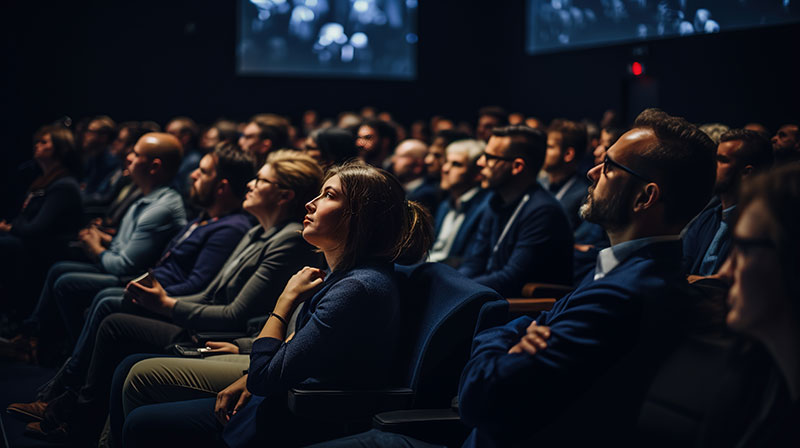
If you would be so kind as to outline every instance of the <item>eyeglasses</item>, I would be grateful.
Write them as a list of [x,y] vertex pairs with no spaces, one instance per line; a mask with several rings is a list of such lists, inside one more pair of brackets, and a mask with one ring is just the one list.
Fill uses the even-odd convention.
[[259,184],[259,182],[263,182],[274,185],[278,188],[280,189],[284,189],[286,187],[283,187],[280,183],[264,178],[256,177],[251,180],[255,182],[255,188],[258,188]]
[[489,152],[483,151],[482,156],[486,159],[487,163],[489,160],[493,160],[512,161],[514,160],[518,157],[510,157],[500,156],[488,153]]
[[606,155],[603,162],[602,173],[605,175],[607,175],[609,168],[609,166],[618,168],[646,182],[652,182],[650,178],[639,173],[615,161]]

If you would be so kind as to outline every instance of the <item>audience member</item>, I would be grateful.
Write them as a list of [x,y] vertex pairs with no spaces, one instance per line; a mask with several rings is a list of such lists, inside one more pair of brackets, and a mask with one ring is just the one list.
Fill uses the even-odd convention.
[[128,163],[127,156],[132,151],[134,146],[142,136],[150,131],[144,128],[137,122],[125,122],[120,125],[118,134],[111,146],[110,152],[119,162],[115,168],[108,176],[108,187],[102,192],[83,195],[83,204],[85,208],[85,213],[90,216],[103,216],[109,209],[111,204],[119,198],[125,188],[132,183],[126,171]]
[[599,144],[593,149],[594,165],[603,163],[606,152],[619,138],[624,132],[624,130],[619,128],[612,128],[609,127],[601,129]]
[[694,219],[687,228],[683,237],[684,258],[688,274],[704,276],[714,275],[727,258],[730,248],[730,224],[737,205],[740,187],[745,180],[761,171],[768,169],[772,165],[773,157],[770,142],[757,133],[741,129],[735,129],[722,134],[717,150],[717,164],[715,190],[716,200]]
[[469,244],[473,241],[489,199],[489,191],[481,188],[482,177],[477,162],[482,155],[486,144],[479,140],[459,140],[448,145],[446,149],[446,160],[442,168],[441,187],[448,197],[439,205],[435,218],[435,235],[434,244],[427,261],[445,263],[458,268]]
[[450,129],[446,129],[438,132],[434,137],[432,142],[428,148],[428,152],[425,158],[425,164],[427,171],[427,177],[438,182],[441,177],[441,171],[446,158],[446,147],[454,141],[468,139],[470,138],[468,134],[458,131]]
[[745,125],[743,129],[752,131],[756,132],[769,141],[771,139],[772,135],[768,129],[762,123],[752,122]]
[[771,140],[776,164],[783,164],[800,160],[800,126],[795,123],[788,123],[781,126]]
[[393,173],[402,184],[408,199],[420,203],[431,213],[435,210],[439,203],[441,196],[441,192],[438,181],[426,177],[427,170],[425,164],[428,149],[426,144],[419,140],[409,139],[403,141],[396,147],[391,159]]
[[[629,362],[630,368],[611,378],[620,386],[605,390],[609,398],[576,409],[572,405],[616,363],[628,355],[649,333],[663,337],[669,323],[684,310],[686,280],[680,273],[681,247],[678,233],[710,198],[714,182],[713,142],[703,133],[684,120],[650,108],[639,115],[634,126],[608,151],[604,164],[594,167],[589,174],[593,181],[588,200],[582,211],[584,218],[604,226],[613,245],[599,254],[596,271],[583,279],[576,289],[535,320],[524,316],[504,326],[484,331],[475,338],[472,357],[463,374],[458,396],[462,421],[474,430],[464,446],[502,446],[511,444],[560,443],[568,445],[594,438],[609,443],[621,443],[633,436],[641,391],[636,387],[643,379],[646,363]],[[642,322],[654,310],[662,323],[660,333]],[[557,420],[570,422],[558,431],[541,436],[540,430]],[[564,419],[567,410],[576,412],[584,418]]]
[[177,117],[170,120],[166,127],[166,132],[177,138],[183,149],[183,157],[172,186],[183,196],[187,198],[191,184],[189,176],[197,167],[204,154],[198,146],[199,129],[196,123],[191,119],[187,117]]
[[389,156],[391,152],[397,144],[397,134],[395,128],[386,122],[381,120],[373,119],[368,119],[361,124],[358,128],[356,136],[356,144],[359,153],[359,157],[367,163],[380,168],[388,168],[391,163]]
[[336,164],[340,164],[348,160],[356,158],[358,154],[356,149],[354,136],[349,131],[337,128],[328,128],[324,129],[319,129],[311,132],[304,142],[304,152],[316,160],[325,170]]
[[299,220],[304,212],[304,205],[319,189],[323,173],[313,159],[295,151],[276,151],[268,157],[267,162],[249,184],[243,207],[257,218],[260,224],[246,234],[209,286],[202,293],[181,297],[170,297],[154,277],[151,286],[137,282],[130,282],[125,290],[133,303],[142,308],[138,314],[115,313],[105,318],[99,326],[96,339],[80,389],[68,390],[47,403],[41,421],[30,424],[29,430],[51,436],[66,438],[74,443],[95,444],[106,414],[111,376],[115,367],[125,356],[136,353],[159,353],[168,345],[189,339],[188,330],[223,331],[243,331],[248,319],[266,314],[275,307],[281,288],[301,266],[318,266],[318,258],[301,237]]
[[120,161],[112,155],[109,148],[116,137],[116,124],[109,116],[100,116],[92,118],[80,139],[84,164],[82,187],[84,197],[97,193],[104,193],[109,186],[108,178]]
[[508,115],[503,108],[495,106],[487,106],[479,110],[475,134],[477,139],[487,142],[493,134],[492,133],[494,128],[506,126],[508,123],[507,121]]
[[541,180],[544,187],[548,189],[563,206],[573,230],[577,229],[581,222],[579,215],[579,209],[585,198],[589,183],[585,176],[578,172],[578,164],[586,152],[587,140],[586,127],[576,122],[565,120],[559,120],[556,127],[551,127],[547,134],[547,148],[543,168],[545,175]]
[[537,281],[553,283],[571,284],[573,239],[568,220],[561,205],[537,181],[537,175],[542,165],[546,150],[546,137],[543,132],[523,126],[509,126],[494,130],[482,156],[477,162],[483,176],[482,187],[492,190],[492,196],[480,224],[474,240],[468,249],[459,271],[480,283],[490,287],[506,297],[512,297],[521,293],[522,286],[527,282]]
[[[431,243],[430,217],[417,203],[405,201],[403,189],[394,177],[385,172],[359,162],[330,170],[320,196],[308,203],[303,237],[322,251],[332,271],[328,272],[313,268],[304,268],[291,279],[253,346],[248,374],[231,376],[236,381],[213,398],[138,407],[127,416],[123,433],[124,445],[133,447],[167,443],[183,443],[233,447],[272,444],[281,446],[296,438],[302,429],[291,426],[285,410],[275,412],[267,419],[261,410],[285,408],[286,389],[303,384],[338,388],[345,387],[370,388],[387,386],[400,327],[402,302],[399,298],[391,263],[416,263],[424,256]],[[294,335],[287,339],[287,319],[303,301]],[[139,383],[144,379],[133,377],[127,383]],[[197,392],[196,398],[209,395]],[[151,375],[146,381],[158,379]]]
[[220,119],[215,122],[203,133],[200,142],[200,149],[205,152],[211,152],[219,143],[237,143],[239,136],[236,123],[230,120]]
[[699,125],[699,129],[707,134],[712,140],[715,144],[719,144],[720,139],[721,135],[730,130],[729,126],[719,123],[708,123],[708,124]]
[[265,120],[263,116],[258,119],[255,118],[246,125],[242,134],[238,142],[243,151],[252,155],[256,160],[257,166],[263,166],[269,153],[278,149],[284,148],[288,141],[288,132],[285,126],[278,120]]

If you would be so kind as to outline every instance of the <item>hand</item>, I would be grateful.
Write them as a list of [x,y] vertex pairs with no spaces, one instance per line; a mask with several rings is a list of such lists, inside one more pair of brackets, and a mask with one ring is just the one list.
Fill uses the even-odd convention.
[[140,283],[131,281],[126,287],[125,292],[126,296],[130,297],[133,302],[149,310],[169,317],[174,307],[177,300],[168,296],[167,293],[157,280],[151,273],[150,277],[153,283],[151,288]]
[[215,406],[215,416],[222,425],[226,425],[230,418],[245,406],[250,399],[252,394],[246,389],[247,375],[245,375],[217,394],[217,398]]
[[227,342],[207,341],[205,345],[210,350],[205,353],[221,354],[226,353],[235,354],[239,354],[239,348],[237,345]]
[[297,305],[303,302],[309,298],[322,286],[326,274],[323,270],[316,268],[306,266],[291,277],[278,300],[288,301],[293,305]]
[[522,353],[524,352],[533,355],[547,347],[546,341],[550,336],[550,328],[546,326],[539,326],[535,320],[528,328],[526,334],[521,338],[520,342],[513,346],[508,352],[509,354]]
[[587,252],[593,248],[594,248],[594,245],[584,244],[575,244],[574,246],[575,250],[579,251],[580,252]]
[[8,232],[11,230],[12,226],[12,225],[8,223],[4,220],[0,220],[0,231],[4,232]]
[[104,234],[94,227],[90,227],[80,231],[78,237],[82,244],[84,249],[88,255],[96,258],[106,249],[103,245],[104,240],[103,236]]

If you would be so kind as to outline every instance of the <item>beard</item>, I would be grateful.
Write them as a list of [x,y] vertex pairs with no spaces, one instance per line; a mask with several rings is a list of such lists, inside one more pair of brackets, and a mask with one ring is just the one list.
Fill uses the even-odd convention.
[[189,196],[189,199],[192,204],[200,208],[206,208],[212,205],[214,201],[214,197],[213,193],[216,188],[212,188],[205,192],[201,192],[193,185],[192,185]]
[[630,207],[633,198],[635,186],[633,182],[628,182],[625,186],[622,192],[605,199],[597,199],[593,196],[594,186],[589,187],[588,194],[584,202],[580,208],[580,217],[585,220],[599,225],[607,231],[617,231],[622,229],[630,224],[632,217],[632,211]]

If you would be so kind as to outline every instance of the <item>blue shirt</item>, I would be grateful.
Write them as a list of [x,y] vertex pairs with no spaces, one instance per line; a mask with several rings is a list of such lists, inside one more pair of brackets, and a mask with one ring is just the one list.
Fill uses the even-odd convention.
[[105,272],[119,276],[134,275],[143,271],[156,262],[163,248],[177,231],[187,223],[181,196],[170,188],[165,186],[154,190],[131,205],[123,218],[117,235],[112,239],[109,249],[102,252],[99,256],[99,264]]
[[723,211],[721,203],[702,211],[689,225],[686,229],[683,236],[684,266],[687,274],[704,275],[711,275],[718,271],[730,252],[731,246],[731,228],[728,222],[729,218],[735,210],[735,205]]

